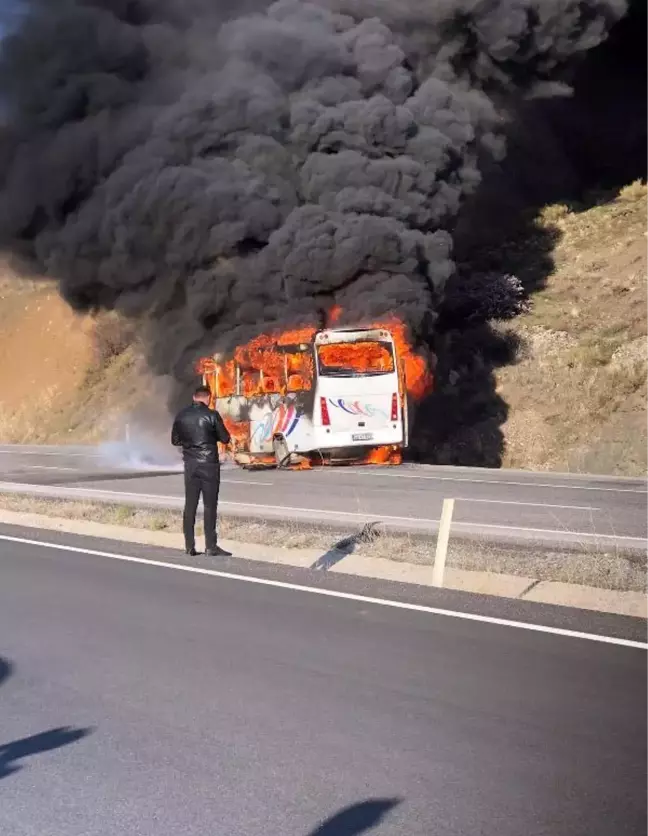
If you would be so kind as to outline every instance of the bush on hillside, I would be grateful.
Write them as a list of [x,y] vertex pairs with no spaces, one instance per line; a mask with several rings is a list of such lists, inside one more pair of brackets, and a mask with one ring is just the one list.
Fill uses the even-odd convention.
[[448,284],[442,310],[442,322],[446,325],[473,325],[494,320],[508,320],[528,311],[530,307],[530,302],[521,281],[515,275],[490,272],[458,273]]
[[115,313],[100,314],[94,322],[93,339],[94,356],[96,366],[102,368],[109,364],[112,360],[124,353],[135,341],[136,330],[134,324]]

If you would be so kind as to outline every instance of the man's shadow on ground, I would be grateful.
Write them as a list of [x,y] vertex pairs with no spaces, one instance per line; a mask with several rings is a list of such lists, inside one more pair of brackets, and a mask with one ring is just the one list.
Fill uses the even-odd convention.
[[400,803],[402,799],[384,799],[371,799],[346,808],[320,824],[317,828],[308,834],[308,836],[359,836],[377,827],[384,819],[389,812]]
[[10,661],[3,657],[0,657],[0,685],[2,685],[6,679],[8,679],[12,675],[13,671],[13,665]]
[[[0,743],[0,779],[7,777],[23,768],[21,761],[33,755],[57,749],[80,740],[92,732],[91,728],[60,727],[6,743]],[[14,672],[14,665],[4,657],[0,657],[0,685],[4,684]]]
[[[21,761],[33,755],[54,750],[78,741],[89,735],[94,729],[87,728],[59,727],[0,745],[0,779],[7,777],[23,768]],[[377,827],[394,807],[401,803],[401,799],[378,798],[364,801],[346,808],[320,824],[307,836],[359,836]],[[14,673],[13,663],[0,656],[0,686]]]
[[79,740],[91,733],[92,729],[85,728],[61,727],[56,728],[4,744],[0,744],[0,779],[7,777],[23,768],[21,761],[33,755],[57,749]]

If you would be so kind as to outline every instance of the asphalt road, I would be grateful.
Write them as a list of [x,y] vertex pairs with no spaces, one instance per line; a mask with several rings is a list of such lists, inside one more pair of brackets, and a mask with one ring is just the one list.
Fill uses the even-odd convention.
[[[454,535],[567,544],[595,544],[642,549],[646,547],[648,509],[646,480],[442,467],[404,466],[397,468],[325,468],[301,472],[224,470],[221,508],[231,514],[354,525],[376,520],[400,530],[432,532],[436,531],[444,497],[455,497]],[[0,490],[9,490],[16,484],[41,486],[40,490],[58,495],[180,507],[184,488],[177,461],[172,455],[158,468],[128,458],[129,451],[108,448],[103,453],[91,448],[45,448],[0,446]]]
[[[48,532],[25,532],[23,536],[51,541],[78,552],[6,540],[21,533],[4,527],[0,534],[0,828],[4,836],[351,836],[370,832],[379,836],[644,836],[646,818],[646,649],[527,629],[553,617],[585,631],[598,617],[614,632],[626,620],[554,608],[489,601],[488,607],[516,608],[527,624],[509,625],[408,609],[399,595],[426,595],[430,604],[467,600],[458,594],[391,587],[390,605],[288,586],[286,577],[306,585],[312,576],[283,568],[284,581],[183,571],[143,561],[176,559],[172,554],[124,545],[141,563],[86,552],[120,546]],[[390,586],[364,581],[366,593],[384,597]],[[340,590],[357,589],[358,579],[326,579]],[[469,598],[478,618],[480,599]]]

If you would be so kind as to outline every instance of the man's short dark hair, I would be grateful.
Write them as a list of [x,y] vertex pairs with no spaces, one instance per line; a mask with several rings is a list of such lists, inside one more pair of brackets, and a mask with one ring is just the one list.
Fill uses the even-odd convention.
[[210,388],[204,385],[201,385],[195,389],[193,397],[197,399],[197,398],[201,398],[206,397],[211,398],[211,393]]

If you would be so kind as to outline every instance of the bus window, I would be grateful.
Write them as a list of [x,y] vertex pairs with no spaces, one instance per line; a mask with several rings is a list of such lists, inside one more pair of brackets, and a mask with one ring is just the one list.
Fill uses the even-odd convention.
[[286,386],[288,392],[306,391],[312,389],[313,369],[313,362],[312,353],[308,352],[294,352],[286,355],[286,373],[287,377]]
[[237,384],[236,367],[232,360],[222,364],[217,364],[213,379],[215,395],[220,398],[229,397],[237,394]]
[[287,392],[294,392],[305,391],[311,387],[306,385],[306,381],[301,375],[297,374],[292,374],[288,377],[287,386]]
[[319,370],[320,376],[341,377],[351,377],[369,375],[378,375],[392,373],[395,369],[393,348],[390,342],[370,341],[363,341],[345,342],[322,344],[317,347]]
[[268,394],[277,394],[281,392],[280,386],[281,382],[275,376],[267,374],[262,374],[259,369],[247,369],[241,371],[242,391],[243,396],[248,397],[253,397]]
[[261,385],[261,391],[265,394],[275,394],[279,393],[279,389],[277,380],[273,377],[268,376],[264,376]]
[[261,393],[261,376],[259,371],[255,369],[247,369],[241,370],[242,392],[243,396],[248,397],[253,397]]

